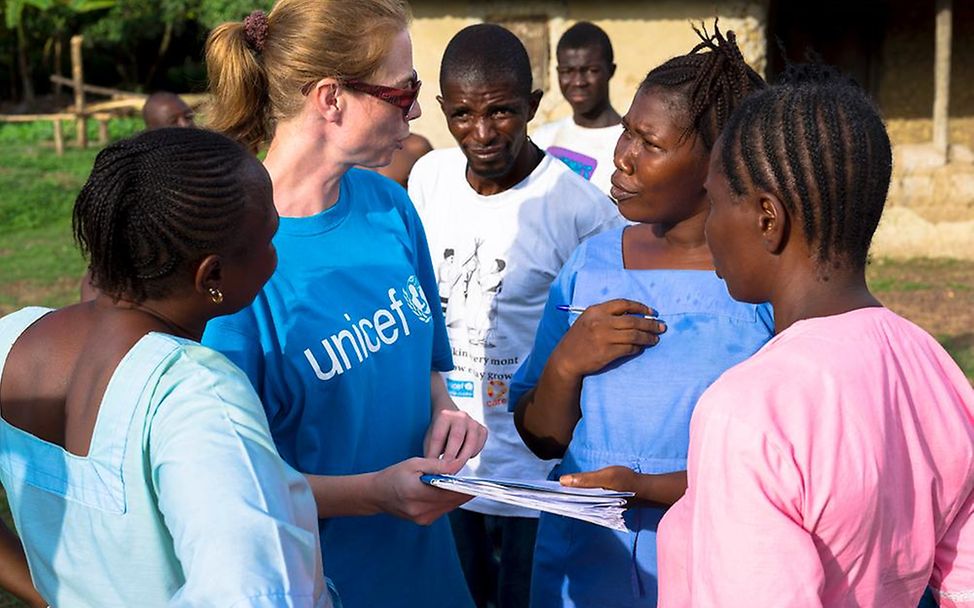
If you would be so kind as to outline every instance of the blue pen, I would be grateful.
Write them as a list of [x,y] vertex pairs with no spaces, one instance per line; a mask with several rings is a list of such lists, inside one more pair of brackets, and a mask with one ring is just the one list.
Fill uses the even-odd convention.
[[[556,306],[556,310],[572,313],[582,314],[586,309],[586,308],[567,305],[562,304]],[[636,316],[640,316],[643,318],[651,320],[658,320],[655,315],[634,315]]]

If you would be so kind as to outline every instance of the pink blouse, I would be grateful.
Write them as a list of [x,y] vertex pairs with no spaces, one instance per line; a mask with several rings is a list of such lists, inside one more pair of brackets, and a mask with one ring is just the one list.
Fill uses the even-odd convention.
[[754,356],[724,373],[701,397],[691,423],[687,494],[663,517],[659,537],[660,608],[695,606],[882,607],[915,608],[927,584],[933,587],[942,607],[974,607],[974,389],[948,355],[929,334],[885,308],[868,308],[830,317],[802,320],[780,334]]

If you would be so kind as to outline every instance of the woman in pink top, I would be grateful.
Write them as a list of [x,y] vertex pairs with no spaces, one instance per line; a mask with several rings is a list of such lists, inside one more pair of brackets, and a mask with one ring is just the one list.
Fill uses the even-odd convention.
[[736,300],[773,303],[777,336],[750,359],[724,373],[701,397],[691,422],[687,494],[665,515],[659,531],[660,606],[916,607],[925,587],[931,586],[941,606],[974,606],[974,391],[955,363],[929,334],[886,309],[869,293],[864,275],[868,248],[885,202],[891,170],[890,141],[876,109],[858,88],[819,66],[792,70],[790,82],[753,95],[737,110],[714,147],[706,186],[712,203],[706,229],[716,268]]

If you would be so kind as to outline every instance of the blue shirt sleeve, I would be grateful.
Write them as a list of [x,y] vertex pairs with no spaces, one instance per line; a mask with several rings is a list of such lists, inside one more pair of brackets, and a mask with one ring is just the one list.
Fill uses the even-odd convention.
[[536,385],[551,353],[568,330],[570,325],[570,313],[556,309],[560,305],[572,305],[576,276],[584,261],[587,244],[584,242],[575,249],[550,286],[548,297],[539,323],[531,353],[524,360],[512,378],[508,410],[513,412],[519,400]]
[[314,500],[305,478],[286,465],[276,451],[259,400],[240,372],[211,350],[193,345],[160,379],[148,440],[152,480],[158,496],[158,506],[173,540],[173,548],[185,575],[185,582],[172,598],[172,606],[328,606],[332,603],[322,575]]
[[[412,202],[400,187],[398,196],[404,199],[401,207],[406,228],[412,240],[414,258],[413,263],[419,280],[428,301],[438,300],[438,288],[424,228]],[[434,331],[431,370],[443,372],[450,371],[454,368],[451,349],[442,311],[440,306],[435,304],[430,306]]]

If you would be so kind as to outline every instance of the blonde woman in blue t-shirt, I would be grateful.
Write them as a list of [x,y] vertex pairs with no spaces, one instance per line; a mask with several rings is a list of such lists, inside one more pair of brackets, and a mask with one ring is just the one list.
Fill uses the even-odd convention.
[[420,83],[413,68],[408,7],[397,0],[280,0],[267,15],[256,11],[243,22],[223,24],[212,32],[207,44],[207,63],[213,100],[211,126],[257,148],[270,141],[264,164],[271,176],[281,224],[275,243],[281,260],[277,271],[251,307],[208,326],[204,342],[226,354],[247,373],[261,397],[278,448],[286,461],[311,477],[320,515],[321,544],[330,572],[348,607],[471,606],[444,514],[467,499],[423,484],[420,473],[454,473],[484,446],[485,429],[453,405],[439,372],[453,368],[441,307],[428,299],[439,294],[422,225],[402,186],[372,172],[355,168],[385,166],[409,134],[409,122],[421,114],[417,99]]

